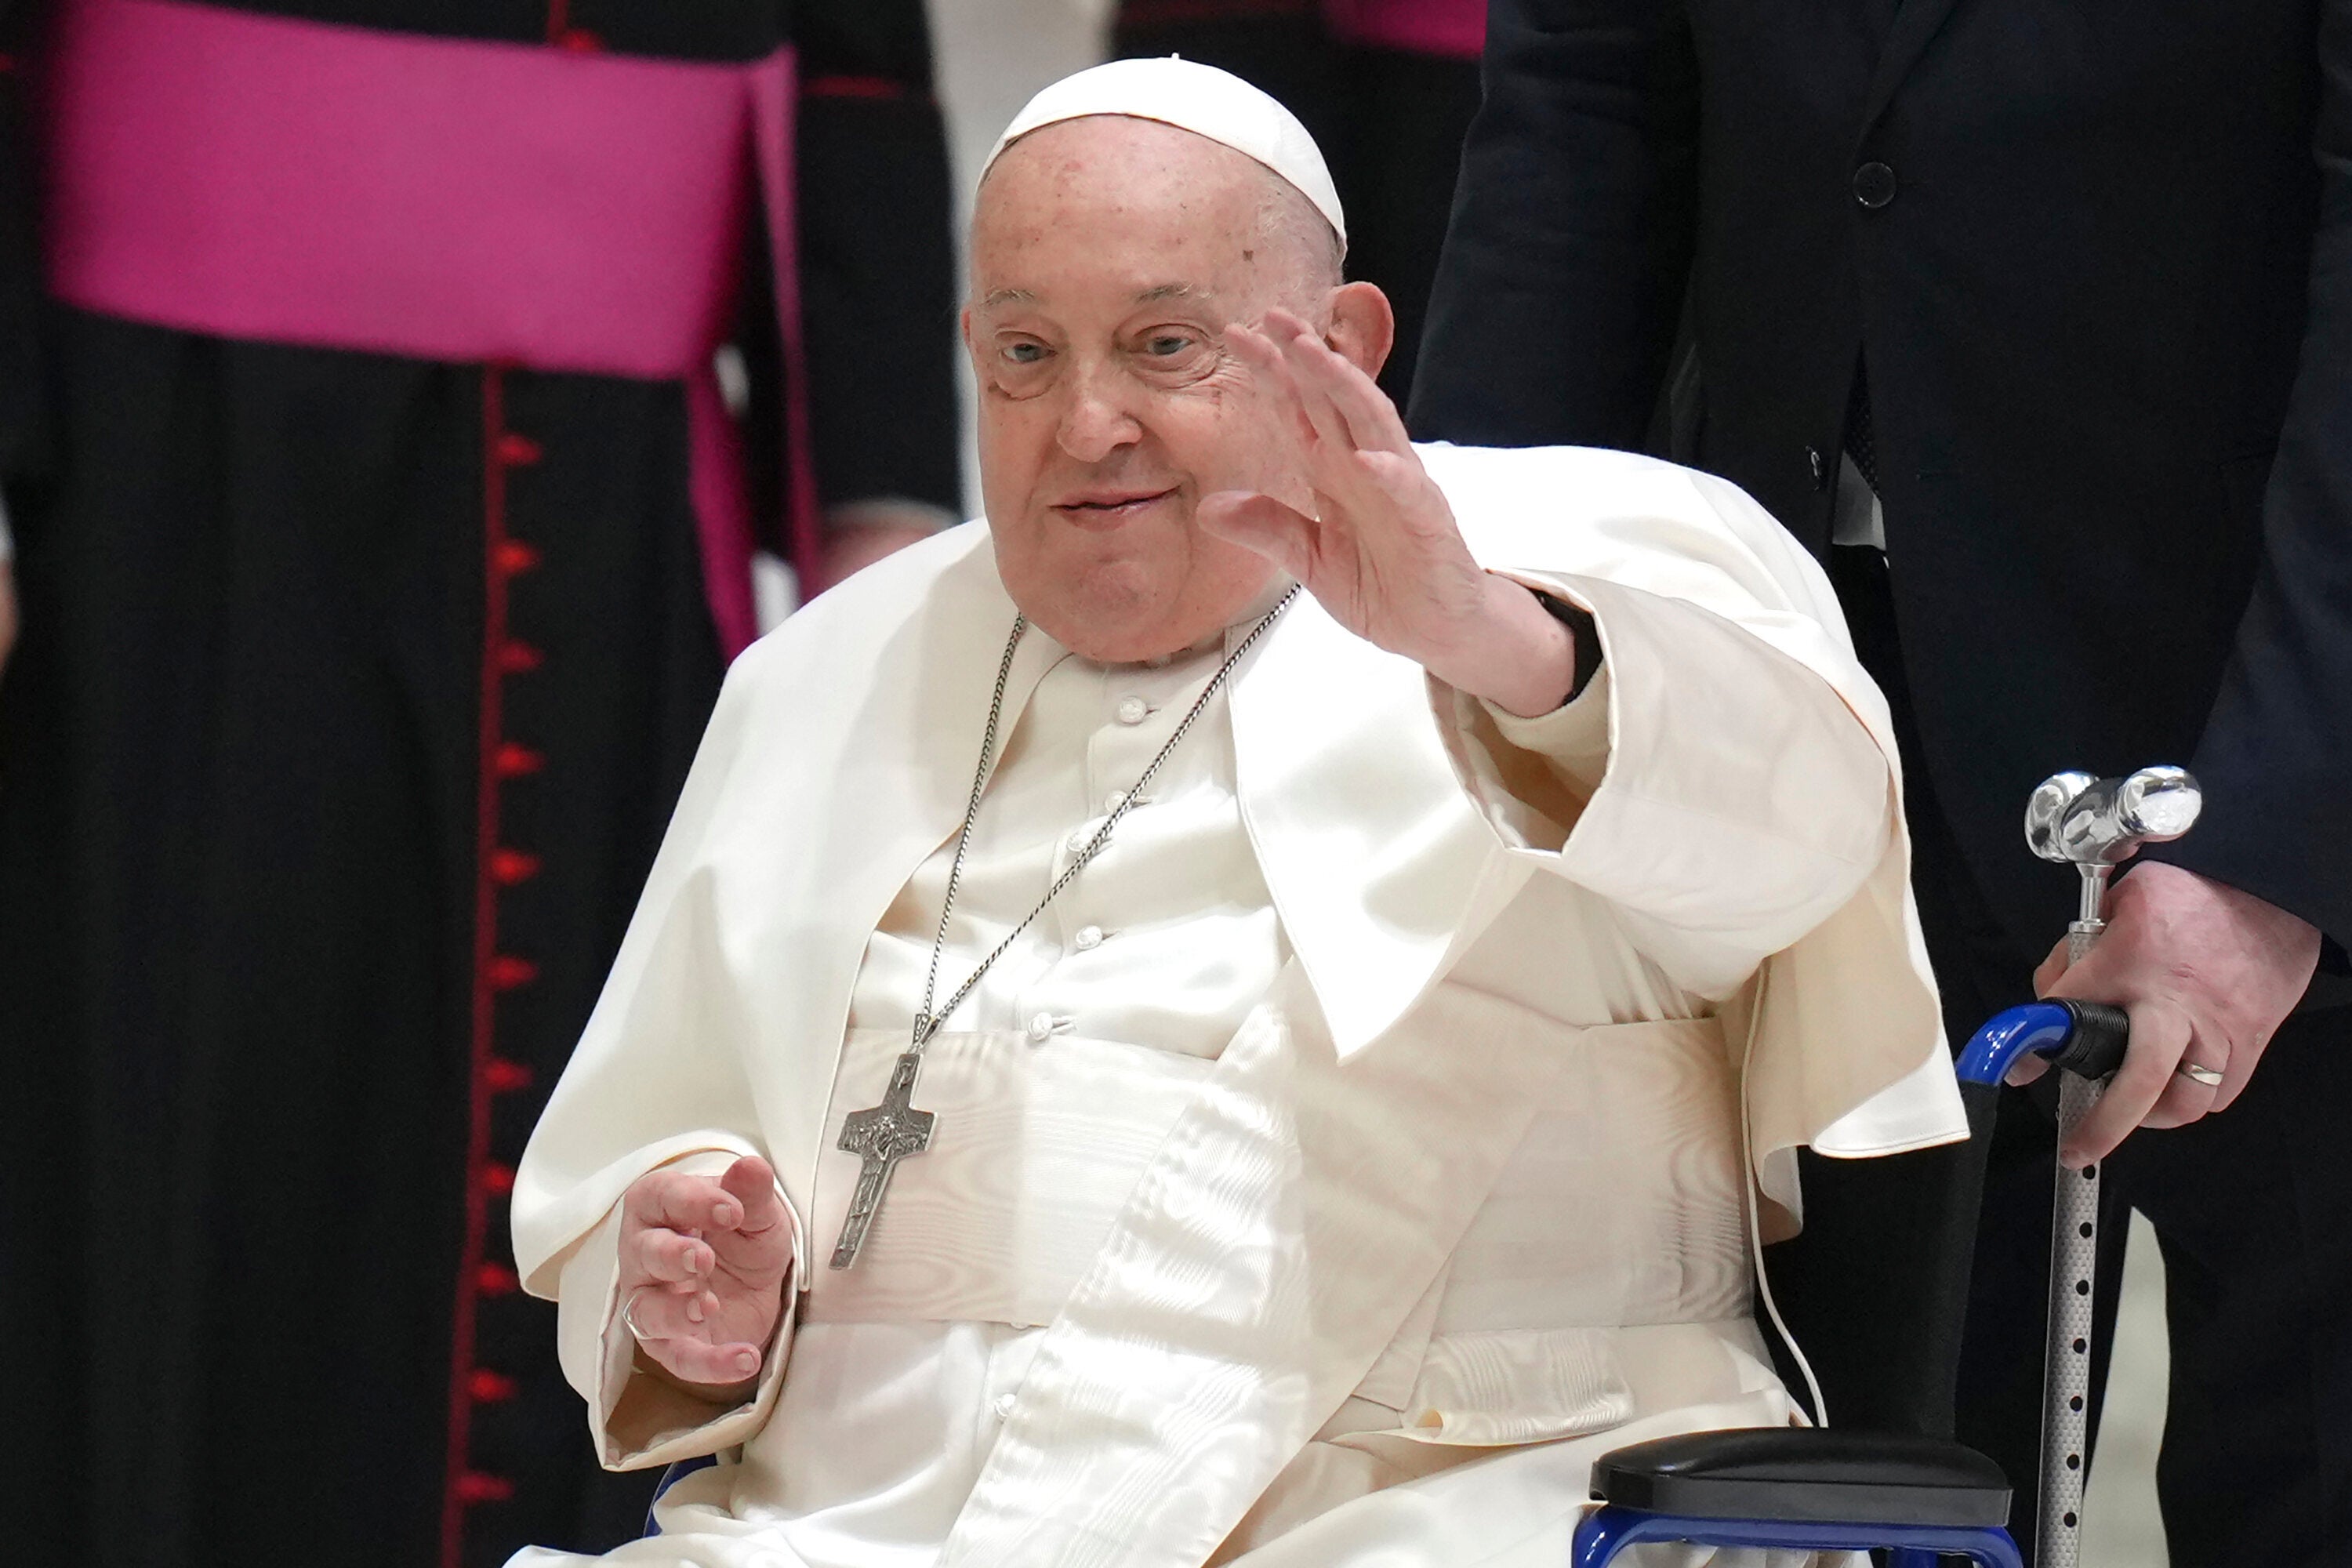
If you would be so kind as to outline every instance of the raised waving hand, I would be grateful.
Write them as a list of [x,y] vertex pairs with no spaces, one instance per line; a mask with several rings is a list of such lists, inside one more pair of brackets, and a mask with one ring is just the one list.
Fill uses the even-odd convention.
[[1413,450],[1395,407],[1367,374],[1324,342],[1305,320],[1276,308],[1255,327],[1228,326],[1226,339],[1250,371],[1265,416],[1286,427],[1314,502],[1311,513],[1259,491],[1220,491],[1202,500],[1197,515],[1203,529],[1264,554],[1296,577],[1335,619],[1360,637],[1423,665],[1439,679],[1526,717],[1549,711],[1564,700],[1573,681],[1574,649],[1567,631],[1524,587],[1484,571],[1472,557],[1445,499]]

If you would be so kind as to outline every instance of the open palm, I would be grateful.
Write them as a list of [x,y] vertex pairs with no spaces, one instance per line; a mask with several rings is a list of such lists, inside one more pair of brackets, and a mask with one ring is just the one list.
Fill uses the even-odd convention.
[[630,1324],[648,1357],[680,1382],[725,1387],[756,1375],[782,1312],[782,1290],[793,1262],[792,1222],[776,1193],[772,1171],[763,1160],[745,1155],[715,1180],[676,1170],[656,1170],[638,1179],[625,1194],[619,1250],[621,1295]]
[[1199,514],[1202,527],[1265,555],[1297,579],[1334,619],[1368,641],[1431,667],[1443,663],[1473,626],[1486,599],[1484,575],[1463,541],[1450,506],[1423,467],[1393,405],[1369,375],[1325,343],[1302,319],[1272,309],[1259,329],[1229,327],[1227,338],[1250,370],[1268,417],[1281,423],[1294,441],[1297,467],[1314,493],[1314,516],[1260,491],[1223,491],[1203,499]]

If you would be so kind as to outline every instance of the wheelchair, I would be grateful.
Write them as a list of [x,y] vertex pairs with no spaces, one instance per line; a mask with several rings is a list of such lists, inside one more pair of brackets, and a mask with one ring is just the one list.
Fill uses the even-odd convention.
[[[2047,1058],[2061,1084],[2061,1127],[2079,1117],[2125,1056],[2129,1024],[2120,1009],[2091,1002],[2041,1002],[2004,1011],[1978,1030],[1954,1063],[1970,1132],[1966,1143],[1864,1162],[1807,1161],[1808,1230],[1867,1239],[1874,1279],[1899,1281],[1900,1310],[1853,1314],[1827,1379],[1849,1426],[1690,1432],[1615,1449],[1594,1462],[1591,1485],[1597,1507],[1577,1529],[1569,1568],[1605,1568],[1624,1550],[1645,1542],[1878,1552],[1887,1568],[1932,1568],[1949,1556],[1986,1568],[2021,1568],[2022,1554],[2008,1530],[2011,1486],[1996,1463],[1952,1438],[1962,1318],[1997,1094],[2011,1068],[2028,1053]],[[2075,1562],[2085,1462],[2098,1166],[2061,1173],[2053,1226],[2038,1561],[2053,1566]],[[2155,767],[2116,780],[2062,773],[2037,788],[2026,816],[2028,845],[2042,858],[2075,865],[2083,877],[2080,911],[2069,932],[2078,960],[2097,938],[2108,876],[2142,845],[2181,837],[2202,804],[2194,780],[2180,768]],[[707,1458],[671,1466],[655,1500],[679,1478],[717,1461]]]
[[[2011,1489],[1997,1464],[1950,1437],[1961,1321],[1983,1165],[1999,1087],[2020,1057],[2038,1053],[2077,1083],[2096,1083],[2121,1063],[2128,1025],[2119,1010],[2095,1004],[2049,1001],[2007,1010],[1981,1027],[1955,1062],[1971,1132],[1968,1144],[1854,1164],[1895,1168],[1841,1182],[1823,1161],[1808,1166],[1808,1221],[1852,1232],[1886,1229],[1891,1214],[1909,1223],[1891,1250],[1915,1310],[1880,1321],[1879,1338],[1906,1337],[1900,1360],[1885,1343],[1847,1346],[1831,1408],[1861,1414],[1853,1426],[1688,1433],[1612,1451],[1594,1464],[1591,1493],[1602,1504],[1579,1528],[1572,1568],[1602,1568],[1622,1549],[1644,1542],[1828,1550],[1883,1549],[1888,1568],[1932,1568],[1947,1555],[1986,1568],[2020,1568],[2021,1554],[2007,1529]],[[2095,1234],[2089,1224],[2070,1218],[2072,1247],[2053,1248],[2053,1295],[2081,1300],[2083,1321],[2053,1338],[2044,1452],[2060,1468],[2043,1486],[2043,1562],[2078,1529],[2090,1344],[2086,1327]],[[2096,1165],[2066,1175],[2085,1186],[2096,1181]]]
[[[2061,1135],[2084,1114],[2125,1055],[2129,1023],[2119,1009],[2095,1004],[2043,1002],[2005,1011],[1979,1029],[1954,1063],[1971,1132],[1965,1145],[1858,1163],[1888,1168],[1885,1179],[1851,1172],[1821,1184],[1830,1212],[1818,1217],[1809,1191],[1808,1220],[1880,1237],[1876,1251],[1910,1254],[1895,1260],[1916,1311],[1893,1314],[1913,1353],[1907,1380],[1891,1355],[1841,1391],[1842,1409],[1864,1413],[1854,1427],[1694,1433],[1616,1450],[1595,1463],[1591,1491],[1601,1505],[1581,1525],[1572,1555],[1574,1568],[1603,1568],[1623,1548],[1643,1542],[1884,1552],[1888,1568],[1932,1568],[1946,1554],[1988,1568],[2020,1568],[2022,1554],[2006,1529],[2011,1489],[1996,1464],[1951,1438],[1961,1324],[1996,1096],[2011,1065],[2029,1052],[2049,1058],[2058,1083]],[[2046,1568],[2069,1568],[2076,1561],[2087,1459],[2099,1170],[2059,1171],[2053,1210],[2036,1558]],[[2156,765],[2117,779],[2063,772],[2036,787],[2024,813],[2027,847],[2041,858],[2074,866],[2080,876],[2077,916],[2068,930],[2070,960],[2083,960],[2104,930],[2104,899],[2112,871],[2144,846],[2185,836],[2201,810],[2201,790],[2183,768]],[[1867,1218],[1836,1212],[1861,1198]],[[1831,1173],[1817,1161],[1806,1179]]]

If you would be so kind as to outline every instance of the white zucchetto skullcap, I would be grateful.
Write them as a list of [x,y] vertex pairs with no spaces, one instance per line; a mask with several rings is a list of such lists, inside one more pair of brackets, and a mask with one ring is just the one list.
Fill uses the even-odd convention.
[[1203,136],[1252,158],[1291,184],[1330,223],[1344,251],[1347,230],[1337,191],[1320,151],[1302,123],[1275,98],[1229,72],[1174,57],[1115,60],[1073,74],[1040,90],[1013,120],[982,163],[982,178],[1008,145],[1032,132],[1060,121],[1102,114],[1157,121]]

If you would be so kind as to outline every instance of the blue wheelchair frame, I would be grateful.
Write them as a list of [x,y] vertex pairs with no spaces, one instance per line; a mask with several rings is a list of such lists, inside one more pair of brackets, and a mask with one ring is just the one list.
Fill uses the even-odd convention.
[[1572,1568],[1601,1568],[1625,1548],[1646,1542],[1680,1542],[1713,1546],[1776,1547],[1815,1551],[1890,1549],[1886,1568],[1937,1568],[1942,1555],[1963,1556],[1984,1568],[2021,1568],[2021,1552],[2002,1527],[1948,1527],[1885,1523],[1845,1526],[1817,1521],[1718,1521],[1652,1513],[1610,1505],[1591,1513],[1577,1531],[1571,1558]]

